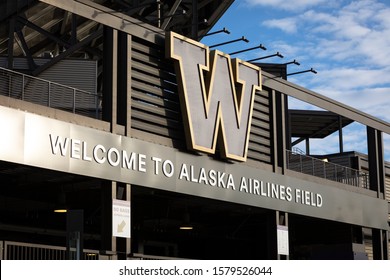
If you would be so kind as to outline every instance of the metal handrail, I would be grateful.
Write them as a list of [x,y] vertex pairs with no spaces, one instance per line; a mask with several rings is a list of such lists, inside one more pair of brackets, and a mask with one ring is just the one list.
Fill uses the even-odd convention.
[[339,182],[346,184],[369,189],[369,173],[334,163],[328,161],[305,155],[288,150],[286,150],[287,162],[287,168],[291,170],[326,179]]
[[100,119],[101,107],[101,96],[96,93],[93,93],[55,82],[17,72],[6,68],[0,67],[0,95],[22,100],[45,106],[95,118]]
[[[66,247],[48,245],[28,243],[24,242],[6,241],[0,241],[0,260],[66,260]],[[128,260],[177,260],[182,258],[169,257],[153,255],[147,255],[138,253],[134,253],[128,256]],[[84,249],[83,252],[83,260],[97,260],[101,259],[102,255],[98,250]]]
[[93,93],[83,90],[79,89],[69,86],[65,85],[55,82],[40,78],[40,77],[31,76],[26,74],[22,73],[12,70],[2,67],[0,67],[0,70],[15,74],[15,75],[19,75],[32,78],[36,80],[39,80],[43,82],[47,82],[51,84],[57,85],[61,87],[67,88],[72,90],[76,90],[79,92],[81,92],[87,94],[95,94],[97,93]]
[[[22,242],[6,241],[2,241],[3,247],[3,259],[6,260],[66,260],[66,247],[54,246],[50,245],[36,244]],[[95,260],[99,259],[99,251],[95,250],[83,249],[83,259],[88,260]]]

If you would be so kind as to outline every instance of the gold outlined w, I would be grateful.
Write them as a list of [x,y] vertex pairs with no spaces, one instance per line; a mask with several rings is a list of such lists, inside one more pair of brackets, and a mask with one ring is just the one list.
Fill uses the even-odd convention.
[[246,161],[255,91],[261,91],[261,68],[238,59],[231,60],[230,56],[219,51],[210,52],[208,47],[200,43],[170,31],[167,38],[167,56],[175,60],[175,64],[179,91],[180,101],[185,124],[187,146],[193,150],[214,154],[217,141],[221,146],[222,157],[239,161]]

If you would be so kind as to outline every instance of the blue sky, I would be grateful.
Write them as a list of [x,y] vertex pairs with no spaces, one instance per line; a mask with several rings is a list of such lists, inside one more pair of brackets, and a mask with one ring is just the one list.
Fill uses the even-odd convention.
[[[250,43],[238,42],[218,47],[221,51],[228,53],[262,44],[266,47],[266,51],[260,49],[236,55],[241,58],[247,60],[279,52],[285,57],[283,58],[270,58],[259,62],[284,63],[297,59],[302,65],[288,65],[288,73],[314,68],[319,74],[307,73],[290,76],[287,80],[302,86],[384,120],[390,123],[390,0],[295,0],[291,1],[279,0],[236,0],[211,31],[227,28],[232,34],[221,33],[206,37],[202,41],[206,46],[235,39],[245,36]],[[344,151],[354,150],[366,153],[366,133],[360,124],[352,124],[344,130]],[[311,152],[320,154],[338,152],[338,135],[335,134],[322,141],[311,141]],[[384,134],[386,160],[390,162],[390,135]],[[307,104],[291,100],[290,107],[305,109],[311,108]]]

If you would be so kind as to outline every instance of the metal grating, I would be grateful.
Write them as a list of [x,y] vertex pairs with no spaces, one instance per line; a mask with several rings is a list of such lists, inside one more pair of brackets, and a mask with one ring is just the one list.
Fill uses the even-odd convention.
[[326,179],[350,185],[363,188],[369,189],[369,173],[367,172],[361,171],[337,164],[321,159],[316,158],[300,154],[287,150],[286,149],[287,167],[288,169],[302,173]]

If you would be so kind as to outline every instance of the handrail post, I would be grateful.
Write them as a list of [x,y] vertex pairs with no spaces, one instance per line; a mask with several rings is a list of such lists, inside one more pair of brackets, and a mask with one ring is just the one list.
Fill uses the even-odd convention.
[[51,107],[51,83],[52,82],[48,81],[48,107]]
[[302,174],[303,170],[302,157],[303,156],[299,154],[300,166],[300,171]]
[[76,109],[75,111],[76,103],[76,90],[77,89],[73,88],[73,113],[75,113]]
[[23,73],[22,78],[22,100],[24,100],[24,90],[25,80],[25,76]]

